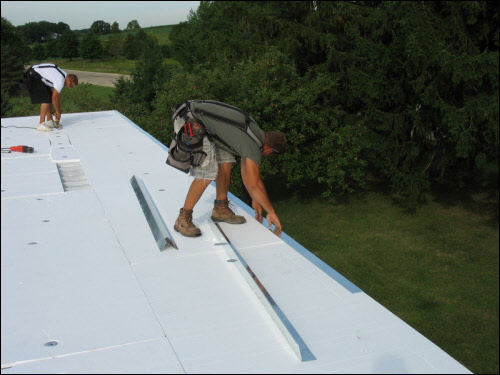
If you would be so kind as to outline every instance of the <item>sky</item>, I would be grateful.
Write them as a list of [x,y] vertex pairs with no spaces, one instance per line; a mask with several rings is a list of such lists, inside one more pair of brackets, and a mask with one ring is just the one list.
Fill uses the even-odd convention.
[[94,21],[102,20],[110,24],[118,22],[120,30],[124,30],[130,20],[137,20],[141,27],[145,27],[177,24],[187,19],[190,10],[197,11],[200,1],[1,1],[1,16],[9,21],[15,26],[19,26],[29,22],[47,21],[54,23],[63,22],[69,25],[71,30],[89,29]]

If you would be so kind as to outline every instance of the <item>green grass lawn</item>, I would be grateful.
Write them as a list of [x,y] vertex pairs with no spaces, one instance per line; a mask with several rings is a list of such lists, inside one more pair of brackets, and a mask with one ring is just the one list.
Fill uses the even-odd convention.
[[498,325],[499,279],[499,238],[498,221],[490,213],[479,213],[462,204],[444,204],[432,198],[413,215],[404,213],[387,195],[372,192],[361,198],[352,199],[349,203],[340,203],[333,200],[288,198],[274,203],[285,231],[291,236],[387,308],[439,346],[472,371],[478,373],[498,373],[499,353]]
[[[161,26],[156,26],[143,28],[143,31],[151,35],[155,36],[157,40],[160,45],[166,44],[170,44],[169,35],[170,32],[175,25],[163,25]],[[98,36],[102,42],[115,34],[106,34]],[[119,34],[124,37],[131,33],[135,33],[135,31],[123,31]]]

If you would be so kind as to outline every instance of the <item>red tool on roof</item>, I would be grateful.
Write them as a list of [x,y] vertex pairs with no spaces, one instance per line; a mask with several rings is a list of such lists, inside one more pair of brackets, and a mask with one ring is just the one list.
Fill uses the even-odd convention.
[[29,146],[21,145],[17,146],[14,146],[2,148],[2,152],[6,152],[9,153],[12,151],[20,152],[25,153],[30,153],[34,152],[34,148]]

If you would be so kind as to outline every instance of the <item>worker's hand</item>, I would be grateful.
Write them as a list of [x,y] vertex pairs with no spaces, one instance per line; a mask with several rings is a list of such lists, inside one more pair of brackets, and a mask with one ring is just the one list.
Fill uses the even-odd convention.
[[262,212],[262,207],[259,203],[254,200],[252,200],[252,206],[254,210],[255,214],[255,218],[258,222],[262,223],[263,219]]
[[272,212],[267,214],[266,218],[268,222],[268,226],[270,230],[272,226],[273,223],[275,226],[273,233],[275,234],[279,237],[281,237],[282,229],[281,224],[278,217],[275,212]]

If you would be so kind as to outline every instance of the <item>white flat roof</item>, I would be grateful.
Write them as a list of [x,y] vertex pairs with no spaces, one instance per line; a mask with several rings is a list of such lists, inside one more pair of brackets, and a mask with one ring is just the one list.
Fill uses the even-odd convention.
[[[204,233],[200,238],[185,238],[172,229],[192,178],[165,164],[168,149],[117,111],[64,114],[63,129],[45,133],[21,127],[37,127],[38,116],[2,119],[1,147],[24,145],[35,147],[35,153],[1,153],[1,359],[2,373],[272,373],[471,373],[465,367],[284,233],[281,239],[253,219],[252,210],[233,195],[234,210],[248,219],[244,225],[220,224],[227,241],[210,219],[216,191],[211,184],[195,208],[194,221]],[[134,176],[142,182],[178,248],[160,250],[130,180]],[[262,298],[266,293],[283,314],[310,354],[306,359],[298,357],[269,307],[271,303]],[[248,266],[261,283],[253,285],[244,266]]]

